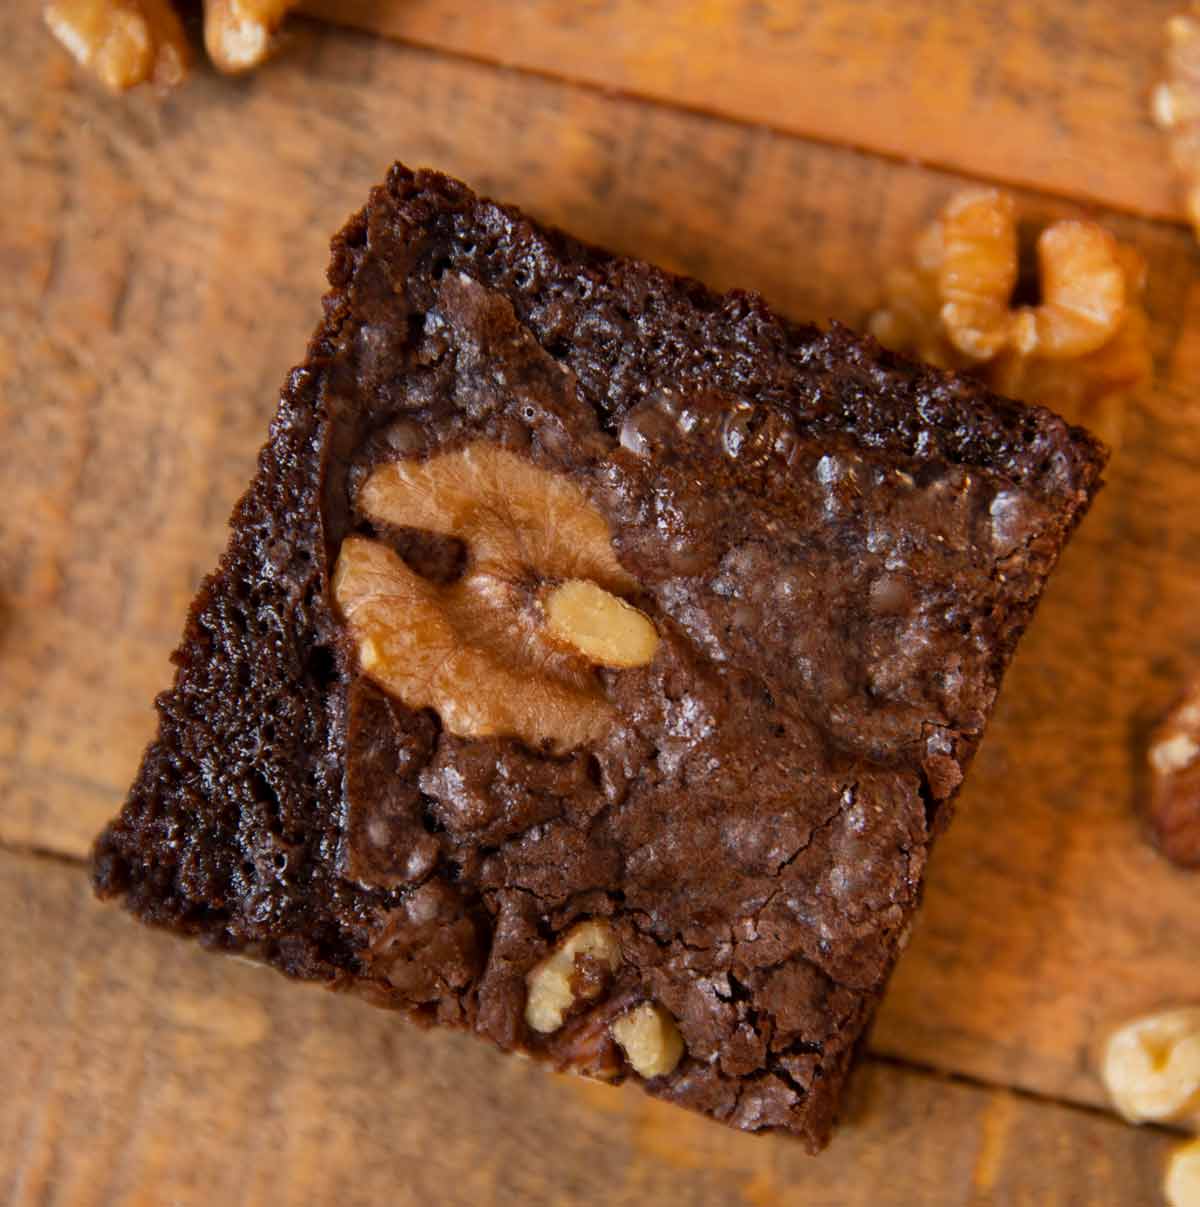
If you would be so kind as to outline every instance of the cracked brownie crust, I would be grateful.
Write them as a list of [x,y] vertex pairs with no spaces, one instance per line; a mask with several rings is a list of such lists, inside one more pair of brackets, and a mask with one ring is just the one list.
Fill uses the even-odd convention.
[[[124,808],[96,845],[95,885],[143,918],[435,1023],[463,1027],[568,1068],[612,1080],[638,1076],[652,1093],[743,1129],[788,1131],[817,1149],[828,1139],[846,1072],[910,928],[930,841],[943,825],[993,704],[1003,670],[1064,542],[1094,493],[1105,456],[1096,441],[1052,416],[894,357],[845,329],[791,325],[745,292],[716,297],[694,282],[581,245],[438,175],[397,167],[335,240],[324,320],[286,390],[219,570],[204,583],[187,622],[174,687],[159,698],[160,726]],[[651,660],[602,666],[538,643],[539,585],[565,577],[521,524],[544,524],[560,544],[569,521],[488,516],[497,549],[513,532],[522,568],[479,596],[507,615],[505,667],[518,687],[465,723],[450,708],[409,707],[365,640],[333,582],[344,551],[371,546],[431,611],[469,592],[483,547],[452,532],[389,523],[367,501],[381,466],[487,464],[500,448],[604,520],[616,560],[602,585],[654,625]],[[532,740],[527,727],[480,734],[509,708],[539,719],[579,697],[582,744]],[[467,711],[491,690],[475,668],[439,687]],[[467,605],[463,641],[487,644]],[[514,515],[537,512],[502,482]]]

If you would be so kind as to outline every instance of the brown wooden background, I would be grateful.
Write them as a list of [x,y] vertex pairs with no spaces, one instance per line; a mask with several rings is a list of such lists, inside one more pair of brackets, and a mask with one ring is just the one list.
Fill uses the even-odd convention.
[[[201,73],[171,98],[100,96],[43,33],[33,0],[0,6],[0,1003],[0,1201],[19,1203],[531,1203],[832,1204],[1155,1203],[1168,1133],[1124,1126],[1105,1114],[1091,1056],[1106,1027],[1139,1009],[1200,998],[1200,877],[1174,871],[1143,843],[1134,813],[1140,740],[1200,656],[1200,263],[1145,109],[1170,5],[1157,0],[939,5],[858,0],[311,0],[310,9],[368,32],[295,19],[282,57],[247,81]],[[934,857],[924,915],[893,984],[842,1135],[815,1163],[786,1141],[734,1135],[629,1093],[553,1077],[459,1037],[419,1033],[390,1017],[140,930],[88,897],[81,860],[133,773],[190,593],[223,546],[225,519],[252,466],[278,387],[317,317],[328,238],[394,158],[441,167],[588,238],[724,285],[754,286],[794,316],[859,321],[876,301],[880,267],[903,255],[914,232],[968,176],[1012,184],[1030,216],[1094,210],[1149,259],[1156,383],[1129,407],[1109,486],[1068,554],[1018,658],[952,828]]]

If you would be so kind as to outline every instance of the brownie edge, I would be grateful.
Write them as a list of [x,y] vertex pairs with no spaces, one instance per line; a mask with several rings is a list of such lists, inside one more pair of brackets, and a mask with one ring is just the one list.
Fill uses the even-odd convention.
[[[946,824],[1012,653],[1064,545],[1097,491],[1107,453],[1091,435],[1048,412],[992,395],[982,385],[898,358],[844,327],[792,324],[751,293],[713,294],[698,283],[584,244],[439,174],[397,166],[334,240],[323,320],[284,389],[252,482],[234,511],[228,549],[193,601],[152,741],[121,812],[97,839],[92,873],[99,896],[118,897],[139,918],[399,1011],[420,1023],[464,1028],[560,1068],[644,1084],[646,1091],[742,1129],[785,1131],[818,1150],[830,1137],[846,1075],[914,920],[929,845]],[[475,565],[469,542],[386,523],[364,506],[364,486],[383,465],[465,465],[475,449],[502,449],[521,485],[552,479],[606,523],[625,598],[655,625],[659,645],[651,663],[621,670],[531,662],[529,684],[561,672],[612,719],[582,746],[560,749],[507,734],[465,736],[431,707],[411,707],[374,677],[334,598],[334,573],[351,537],[385,549],[444,597]],[[566,1007],[548,1032],[531,1023],[531,979],[588,925],[604,938],[568,964]],[[653,1008],[682,1041],[676,1064],[645,1076],[617,1037]]]

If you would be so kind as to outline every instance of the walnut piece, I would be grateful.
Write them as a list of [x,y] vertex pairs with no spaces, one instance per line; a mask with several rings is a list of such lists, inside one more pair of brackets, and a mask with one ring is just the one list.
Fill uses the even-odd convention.
[[1093,223],[1064,219],[1042,230],[1037,246],[1042,301],[1036,306],[1020,308],[1016,313],[1012,343],[1023,356],[1037,355],[1051,360],[1076,359],[1101,349],[1114,335],[1126,309],[1126,278],[1113,235]]
[[1070,220],[1056,222],[1041,231],[1036,244],[1041,300],[1037,305],[1013,307],[1020,251],[1013,199],[994,189],[969,190],[952,198],[936,221],[916,241],[912,265],[892,270],[884,277],[885,303],[870,319],[870,330],[885,346],[943,367],[971,373],[1002,393],[1057,408],[1074,421],[1089,424],[1111,443],[1119,443],[1119,420],[1125,394],[1149,379],[1148,321],[1140,302],[1146,272],[1141,257],[1093,223]]
[[1188,12],[1175,15],[1165,23],[1167,78],[1152,93],[1152,114],[1157,124],[1168,133],[1170,160],[1185,185],[1185,208],[1195,231],[1200,235],[1200,4],[1192,3]]
[[78,62],[113,92],[121,92],[147,80],[164,89],[178,84],[186,75],[190,54],[181,21],[168,0],[53,0],[44,7],[44,18],[49,29]]
[[401,460],[376,467],[361,488],[357,504],[369,518],[403,529],[417,529],[464,541],[468,558],[466,572],[453,584],[437,584],[416,574],[388,545],[356,535],[344,540],[334,573],[333,594],[356,644],[362,671],[411,708],[434,708],[446,730],[459,737],[516,736],[537,749],[547,744],[558,753],[599,738],[612,723],[613,712],[593,668],[642,666],[652,660],[659,641],[650,620],[616,596],[637,586],[614,555],[608,524],[575,483],[494,445],[481,442],[424,461]]
[[[1018,273],[1018,254],[1013,199],[994,190],[968,191],[951,199],[940,219],[940,261],[933,266],[937,276],[937,293],[942,303],[940,316],[953,346],[973,360],[988,360],[1012,341],[1013,317],[1009,308]],[[936,234],[922,248],[928,261],[932,257]]]
[[1102,1055],[1101,1074],[1108,1093],[1120,1114],[1131,1122],[1160,1122],[1175,1121],[1200,1112],[1200,1007],[1185,1007],[1143,1016],[1119,1028],[1109,1036]]
[[[177,85],[186,77],[191,55],[182,22],[170,0],[48,0],[43,13],[49,29],[78,62],[113,92],[122,92],[148,80],[163,90]],[[299,0],[204,0],[204,35],[206,47],[215,67],[226,73],[242,73],[264,62],[276,45],[275,35],[285,15]]]
[[549,636],[566,644],[595,664],[615,668],[644,666],[652,660],[658,644],[657,631],[647,617],[620,598],[587,580],[572,579],[551,591],[544,600],[545,626]]
[[587,958],[614,974],[619,966],[621,957],[618,940],[610,925],[605,920],[597,919],[578,924],[571,930],[554,951],[531,969],[526,977],[527,994],[524,1020],[532,1030],[542,1034],[550,1034],[562,1027],[567,1012],[577,1003],[595,999],[601,991],[601,984],[581,980],[577,974],[577,959]]
[[1169,1207],[1200,1207],[1200,1140],[1194,1140],[1175,1149],[1168,1159],[1163,1187],[1165,1199]]
[[632,1068],[641,1076],[648,1079],[668,1074],[674,1070],[683,1054],[684,1044],[675,1020],[662,1006],[656,1003],[645,1002],[627,1012],[614,1021],[611,1028],[613,1037],[624,1052]]
[[205,0],[204,19],[204,40],[210,58],[218,70],[230,74],[245,72],[261,64],[270,54],[274,46],[274,37],[286,14],[299,0]]
[[1146,810],[1152,836],[1156,845],[1170,860],[1183,867],[1200,867],[1200,680],[1197,680],[1183,698],[1170,712],[1152,736],[1147,752],[1151,788]]

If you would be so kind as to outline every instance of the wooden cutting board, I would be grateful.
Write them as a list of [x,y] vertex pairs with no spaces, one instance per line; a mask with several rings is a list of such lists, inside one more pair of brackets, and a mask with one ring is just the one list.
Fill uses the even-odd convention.
[[[23,1],[0,12],[0,123],[6,151],[0,199],[0,845],[0,946],[9,972],[0,994],[15,1092],[0,1096],[0,1200],[19,1202],[598,1202],[910,1202],[1154,1202],[1165,1138],[1103,1118],[1091,1052],[1106,1027],[1139,1009],[1200,997],[1200,878],[1173,870],[1144,844],[1136,816],[1141,740],[1200,653],[1200,278],[1189,232],[1130,212],[1169,216],[1177,204],[1141,107],[1154,70],[1161,5],[978,5],[979,21],[931,16],[923,4],[550,3],[338,5],[338,15],[423,45],[418,48],[296,20],[283,55],[253,79],[230,82],[202,72],[170,99],[102,97],[80,79]],[[631,1095],[560,1081],[456,1037],[423,1035],[392,1019],[142,932],[88,899],[80,861],[134,772],[189,597],[223,546],[225,518],[253,468],[279,385],[317,318],[328,239],[393,158],[442,167],[585,237],[727,286],[753,286],[791,315],[859,322],[876,301],[879,276],[965,176],[850,149],[854,145],[1042,188],[1017,194],[1024,214],[1043,219],[1101,200],[1103,220],[1146,255],[1157,380],[1127,411],[1108,487],[1068,552],[1014,666],[953,826],[934,857],[924,913],[886,1001],[846,1134],[815,1164],[786,1142],[733,1136]],[[946,69],[949,118],[932,118],[937,63]]]

